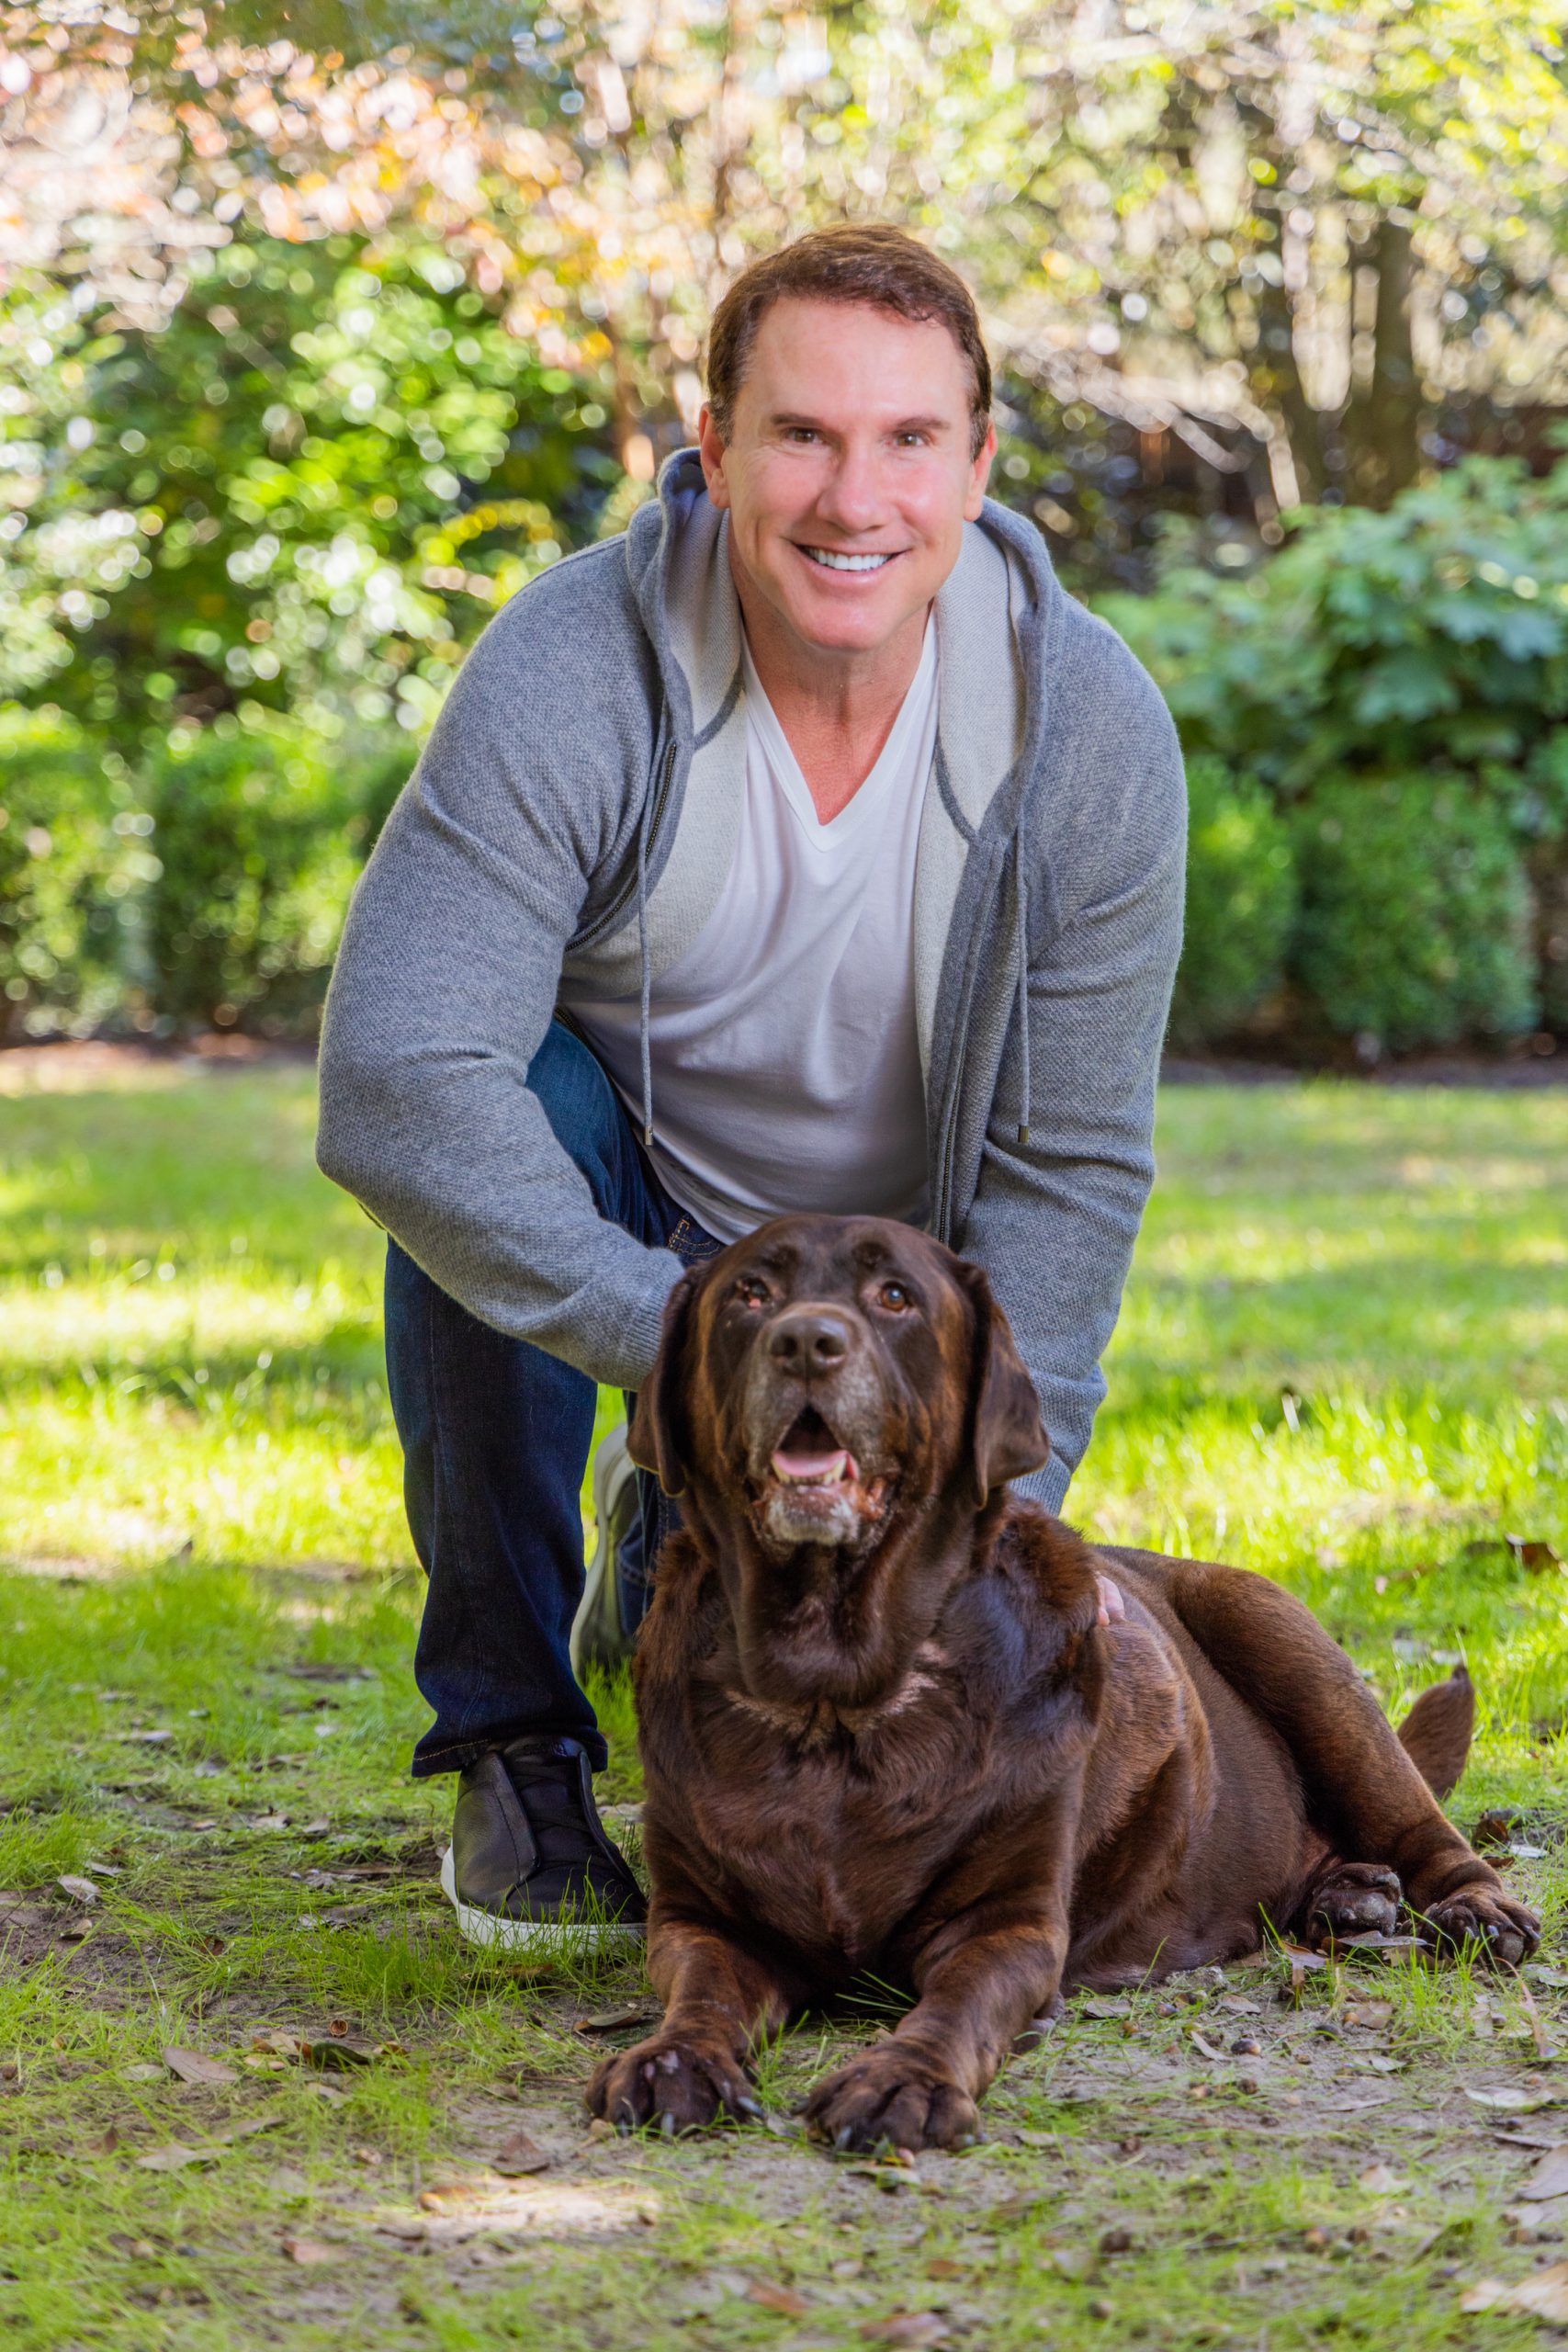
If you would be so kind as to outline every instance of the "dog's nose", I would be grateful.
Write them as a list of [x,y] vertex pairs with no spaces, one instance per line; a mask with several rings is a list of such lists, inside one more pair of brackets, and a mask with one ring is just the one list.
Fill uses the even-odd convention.
[[834,1371],[844,1362],[850,1351],[852,1336],[847,1319],[822,1307],[808,1307],[786,1312],[774,1322],[768,1335],[768,1352],[779,1369],[801,1376]]

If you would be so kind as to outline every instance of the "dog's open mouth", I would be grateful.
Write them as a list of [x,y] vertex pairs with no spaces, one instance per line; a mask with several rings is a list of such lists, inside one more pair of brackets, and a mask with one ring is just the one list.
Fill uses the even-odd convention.
[[854,1453],[842,1444],[829,1422],[814,1406],[807,1405],[790,1425],[773,1449],[757,1497],[760,1512],[769,1532],[792,1541],[843,1542],[868,1521],[881,1517],[890,1481],[886,1476],[864,1477]]

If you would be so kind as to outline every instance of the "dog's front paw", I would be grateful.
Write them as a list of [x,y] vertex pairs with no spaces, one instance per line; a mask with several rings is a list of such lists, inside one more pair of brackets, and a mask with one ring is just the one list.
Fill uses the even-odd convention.
[[1305,1905],[1307,1939],[1315,1947],[1359,1934],[1369,1932],[1392,1933],[1397,1928],[1402,1891],[1397,1874],[1383,1867],[1367,1863],[1336,1862],[1313,1890]]
[[1484,1956],[1506,1966],[1517,1966],[1538,1948],[1541,1925],[1537,1912],[1495,1887],[1473,1883],[1432,1904],[1418,1918],[1418,1924],[1441,1948],[1457,1949],[1472,1943],[1480,1947]]
[[807,2103],[806,2120],[810,2135],[840,2150],[870,2150],[885,2143],[910,2152],[931,2147],[953,2148],[972,2144],[979,2133],[976,2104],[940,2063],[916,2049],[893,2041],[864,2052],[820,2082]]
[[589,2086],[585,2100],[592,2113],[627,2131],[655,2124],[667,2135],[711,2125],[724,2113],[743,2120],[760,2120],[762,2110],[741,2064],[728,2048],[661,2033],[600,2064]]

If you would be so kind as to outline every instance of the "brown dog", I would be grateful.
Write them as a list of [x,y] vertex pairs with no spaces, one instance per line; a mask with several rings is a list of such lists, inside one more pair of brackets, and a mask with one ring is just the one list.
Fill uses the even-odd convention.
[[[1264,1921],[1320,1937],[1393,1926],[1402,1898],[1439,1944],[1478,1939],[1508,1962],[1534,1949],[1539,1925],[1445,1818],[1427,1782],[1446,1792],[1463,1765],[1474,1700],[1462,1675],[1422,1697],[1398,1740],[1345,1655],[1298,1601],[1260,1575],[1130,1550],[1098,1551],[1006,1486],[1047,1456],[1036,1396],[983,1272],[897,1223],[811,1216],[776,1220],[685,1276],[670,1301],[659,1365],[638,1401],[630,1449],[682,1502],[685,1529],[664,1552],[636,1665],[651,1888],[649,1962],[667,2011],[656,2035],[599,2067],[588,2097],[602,2116],[671,2131],[758,2110],[746,2071],[753,2039],[867,1971],[908,1984],[919,1996],[892,2035],[822,2081],[807,2109],[812,2131],[840,2146],[961,2144],[976,2132],[976,2105],[1018,2034],[1072,1985],[1124,1985],[1256,1950]],[[1097,1625],[1098,1576],[1109,1566],[1126,1601],[1123,1623]]]

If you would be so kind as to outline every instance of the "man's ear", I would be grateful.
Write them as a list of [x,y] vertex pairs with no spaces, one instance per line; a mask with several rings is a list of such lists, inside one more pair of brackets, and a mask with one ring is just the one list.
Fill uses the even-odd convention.
[[628,1452],[634,1464],[657,1475],[664,1493],[673,1498],[684,1492],[686,1480],[683,1453],[685,1421],[682,1394],[685,1342],[691,1306],[698,1286],[697,1273],[688,1271],[671,1292],[664,1306],[660,1343],[653,1370],[638,1392],[628,1434]]
[[978,1266],[963,1262],[959,1270],[974,1317],[969,1393],[970,1446],[976,1504],[983,1505],[994,1489],[1040,1466],[1050,1457],[1050,1442],[1043,1423],[1037,1393],[1016,1347],[1005,1312],[995,1298],[987,1272]]

